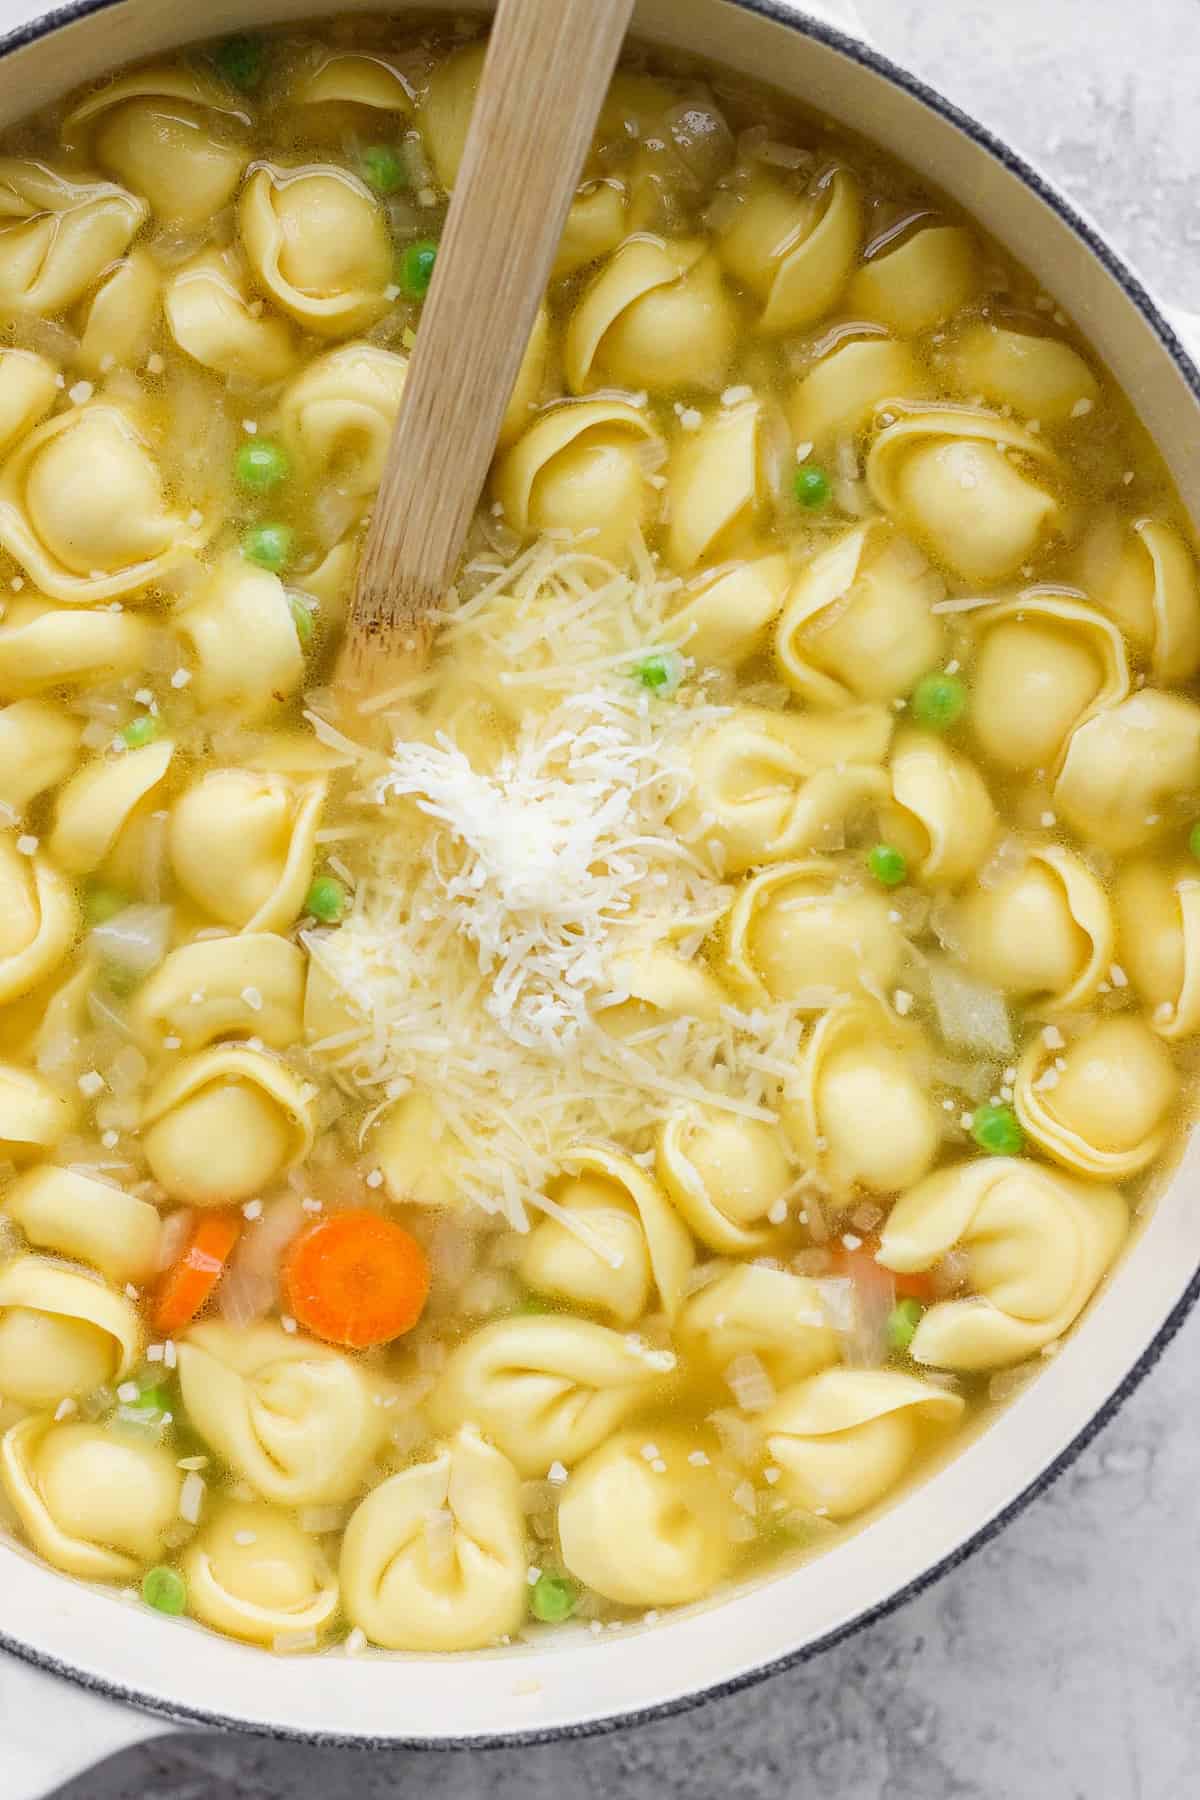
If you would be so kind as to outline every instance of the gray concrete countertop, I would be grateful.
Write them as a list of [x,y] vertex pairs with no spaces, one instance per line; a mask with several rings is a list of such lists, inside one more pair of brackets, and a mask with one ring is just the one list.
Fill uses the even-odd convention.
[[[807,1667],[680,1719],[600,1740],[523,1752],[371,1758],[254,1741],[181,1735],[126,1754],[61,1792],[64,1800],[375,1800],[410,1790],[426,1800],[659,1800],[769,1800],[812,1795],[827,1800],[1182,1800],[1200,1789],[1200,1554],[1200,1316],[1195,1316],[1133,1399],[1062,1480],[990,1546],[920,1599]],[[876,41],[1041,162],[1095,217],[1162,295],[1200,310],[1200,0],[858,0]]]

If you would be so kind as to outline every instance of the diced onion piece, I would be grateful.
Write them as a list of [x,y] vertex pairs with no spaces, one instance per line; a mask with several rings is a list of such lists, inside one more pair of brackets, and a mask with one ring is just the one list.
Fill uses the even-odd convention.
[[164,905],[136,904],[125,908],[110,919],[92,929],[90,939],[94,952],[105,961],[116,965],[139,977],[148,974],[164,960],[169,944],[172,922],[172,908]]
[[1007,1057],[1013,1052],[1014,1044],[1005,1000],[999,991],[969,977],[948,963],[940,962],[931,965],[930,980],[940,1033],[948,1045],[997,1057]]

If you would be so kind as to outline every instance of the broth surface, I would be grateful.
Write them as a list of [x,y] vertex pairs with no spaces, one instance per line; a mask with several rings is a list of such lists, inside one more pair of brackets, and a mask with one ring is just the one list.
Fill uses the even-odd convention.
[[1200,1019],[1200,592],[1187,519],[1133,411],[1052,295],[901,166],[758,87],[632,53],[613,84],[428,672],[385,700],[372,744],[347,737],[330,682],[359,548],[399,403],[484,55],[478,28],[365,19],[207,45],[120,74],[8,133],[0,173],[0,1478],[9,1530],[54,1567],[267,1649],[454,1651],[643,1619],[834,1545],[1035,1378],[1108,1275],[1188,1116]]

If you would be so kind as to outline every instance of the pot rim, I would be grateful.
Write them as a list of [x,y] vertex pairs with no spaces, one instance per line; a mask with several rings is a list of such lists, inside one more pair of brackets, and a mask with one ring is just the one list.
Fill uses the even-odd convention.
[[[1010,1500],[960,1543],[879,1602],[817,1638],[727,1678],[653,1704],[571,1724],[435,1738],[333,1731],[249,1720],[184,1703],[166,1703],[143,1690],[106,1679],[26,1644],[0,1627],[0,1650],[89,1691],[175,1724],[210,1727],[269,1739],[378,1751],[448,1751],[510,1749],[603,1736],[688,1713],[711,1700],[729,1698],[773,1676],[801,1666],[900,1609],[989,1544],[1072,1465],[1151,1372],[1200,1299],[1200,1267],[1136,1361],[1075,1437]],[[969,138],[1040,199],[1082,243],[1140,313],[1200,406],[1200,369],[1144,283],[1093,222],[1051,180],[989,128],[935,88],[863,40],[801,10],[795,0],[721,0],[725,6],[766,19],[825,46],[896,87]],[[0,36],[0,60],[75,23],[125,4],[128,0],[70,0]]]

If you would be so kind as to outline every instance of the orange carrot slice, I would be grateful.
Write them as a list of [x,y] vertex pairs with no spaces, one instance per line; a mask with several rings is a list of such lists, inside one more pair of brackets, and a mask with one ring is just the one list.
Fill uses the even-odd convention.
[[241,1233],[243,1217],[237,1212],[219,1211],[205,1214],[198,1220],[184,1254],[168,1271],[160,1289],[154,1315],[155,1328],[165,1333],[173,1333],[190,1322],[209,1298]]
[[290,1310],[300,1324],[322,1340],[350,1348],[363,1348],[388,1342],[413,1328],[424,1309],[430,1286],[430,1268],[424,1249],[407,1231],[373,1211],[360,1209],[327,1216],[294,1240],[287,1253],[284,1268],[284,1290]]
[[936,1297],[932,1276],[926,1272],[903,1273],[886,1270],[874,1260],[881,1243],[877,1235],[868,1234],[858,1249],[849,1250],[839,1243],[833,1250],[835,1273],[856,1281],[869,1293],[876,1288],[889,1286],[897,1298],[914,1298],[927,1305]]

